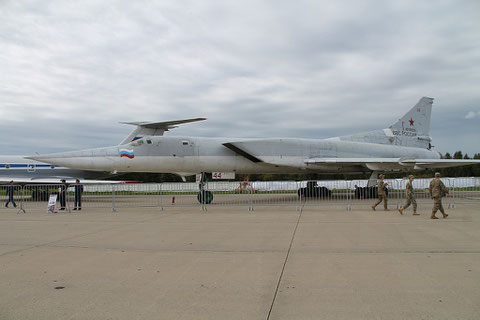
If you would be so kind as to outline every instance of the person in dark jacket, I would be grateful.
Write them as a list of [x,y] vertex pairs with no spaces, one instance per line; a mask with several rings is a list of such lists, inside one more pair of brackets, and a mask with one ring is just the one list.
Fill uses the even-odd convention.
[[60,187],[59,193],[60,209],[61,210],[65,210],[66,204],[66,195],[67,189],[66,180],[62,179],[61,181],[62,183]]
[[74,186],[75,193],[74,198],[74,206],[73,210],[81,210],[81,203],[83,190],[83,185],[81,184],[79,179],[76,179],[76,182]]
[[8,187],[7,185],[6,192],[8,197],[8,201],[5,203],[5,207],[9,208],[8,207],[9,203],[12,202],[14,207],[16,208],[17,206],[14,200],[14,192],[16,188],[16,186],[14,186],[14,182],[12,181],[10,181],[10,185]]

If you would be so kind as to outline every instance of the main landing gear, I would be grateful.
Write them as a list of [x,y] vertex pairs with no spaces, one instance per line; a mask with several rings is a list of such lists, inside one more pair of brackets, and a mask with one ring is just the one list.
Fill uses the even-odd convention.
[[210,204],[213,200],[213,194],[211,191],[205,190],[206,178],[205,174],[203,171],[201,174],[201,178],[199,184],[199,192],[197,195],[197,199],[199,203],[204,204]]

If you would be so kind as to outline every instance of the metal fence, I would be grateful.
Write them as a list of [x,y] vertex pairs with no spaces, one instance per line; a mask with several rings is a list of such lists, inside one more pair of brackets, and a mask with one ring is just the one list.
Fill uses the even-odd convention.
[[[15,209],[20,213],[33,209],[46,209],[50,195],[57,195],[57,208],[65,207],[65,213],[80,209],[105,208],[114,211],[119,208],[155,207],[161,210],[174,207],[197,207],[205,211],[210,207],[235,206],[244,207],[251,211],[256,207],[271,206],[291,206],[301,211],[304,207],[333,206],[341,206],[348,210],[364,206],[371,206],[377,197],[377,186],[368,186],[368,180],[332,180],[328,181],[267,181],[245,182],[211,181],[204,184],[201,192],[199,183],[123,184],[112,184],[82,185],[84,186],[54,184],[42,185],[0,185],[0,199],[3,203],[0,210]],[[441,178],[449,191],[449,197],[444,199],[444,204],[453,209],[456,203],[466,203],[475,204],[480,203],[480,178]],[[405,202],[405,186],[408,179],[386,179],[389,209],[399,209]],[[429,189],[430,179],[416,179],[413,183],[415,196],[418,203],[431,203]]]
[[451,195],[452,197],[452,206],[455,207],[455,203],[462,203],[473,204],[480,203],[480,177],[472,177],[468,178],[464,178],[461,180],[455,179],[451,179],[451,186],[454,191]]

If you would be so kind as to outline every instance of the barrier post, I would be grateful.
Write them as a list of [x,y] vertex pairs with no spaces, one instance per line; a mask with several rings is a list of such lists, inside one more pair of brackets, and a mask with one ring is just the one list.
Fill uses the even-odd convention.
[[[297,212],[301,210],[300,201],[300,197],[297,192],[296,206],[296,210]],[[300,189],[299,188],[299,184],[297,180],[296,185],[297,183],[296,190]]]
[[71,208],[70,204],[71,200],[71,196],[69,191],[70,187],[70,185],[67,185],[65,191],[65,198],[66,212],[71,213]]
[[[404,205],[404,196],[406,196],[406,188],[402,187],[405,185],[406,187],[406,179],[404,178],[398,183],[400,183],[402,190],[401,194],[400,195],[400,207],[398,209],[402,208]],[[414,197],[415,195],[415,188],[416,187],[412,186],[413,187]]]
[[18,215],[21,212],[26,213],[25,209],[24,208],[25,192],[25,190],[23,186],[21,186],[21,196],[19,208],[17,212]]
[[402,202],[404,193],[403,184],[403,178],[401,179],[395,179],[394,186],[395,190],[394,194],[396,194],[397,202],[396,208],[397,210],[401,208],[402,206]]
[[352,185],[352,181],[347,181],[346,185],[347,199],[346,198],[347,205],[346,210],[348,211],[352,211],[352,195],[351,191]]
[[163,201],[162,196],[163,198],[162,192],[162,188],[163,184],[161,182],[158,186],[159,190],[159,210],[161,211],[165,210],[163,208]]
[[111,185],[112,189],[112,212],[116,212],[115,203],[115,185],[113,184]]
[[450,209],[454,209],[456,208],[455,203],[455,178],[450,178],[449,181],[449,189],[450,199],[448,208]]
[[247,195],[248,195],[248,210],[249,212],[253,212],[254,211],[253,204],[253,188],[248,188],[247,190],[249,191]]

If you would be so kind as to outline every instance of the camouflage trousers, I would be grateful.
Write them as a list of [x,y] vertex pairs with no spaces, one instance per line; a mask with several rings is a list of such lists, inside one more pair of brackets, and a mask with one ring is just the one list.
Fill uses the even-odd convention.
[[446,214],[445,213],[442,203],[442,198],[440,197],[435,197],[433,198],[434,202],[432,210],[432,215],[434,215],[439,209],[442,214]]
[[387,207],[388,197],[385,195],[380,195],[379,194],[378,199],[375,203],[373,207],[375,207],[381,203],[383,200],[384,204],[384,208],[387,209]]
[[406,202],[402,209],[403,211],[411,205],[413,205],[413,209],[415,213],[417,210],[417,203],[415,198],[410,196],[407,196]]

